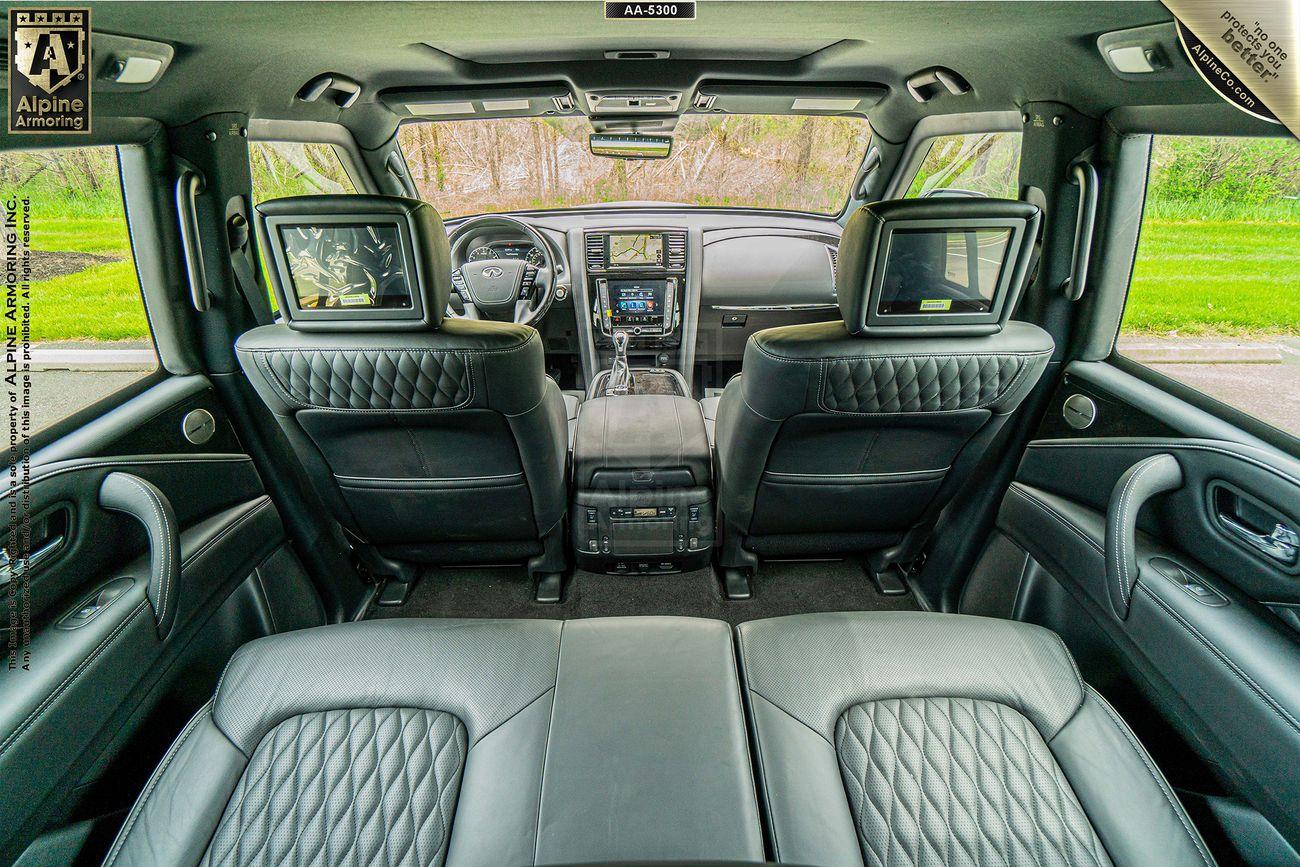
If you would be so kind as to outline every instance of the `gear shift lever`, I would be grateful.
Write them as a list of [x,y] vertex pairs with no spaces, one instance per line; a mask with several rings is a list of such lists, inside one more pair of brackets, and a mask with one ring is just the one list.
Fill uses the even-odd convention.
[[615,395],[625,395],[629,393],[632,383],[632,378],[627,357],[627,350],[629,339],[627,332],[622,330],[615,330],[612,335],[612,340],[614,348],[614,360],[607,381],[606,396]]

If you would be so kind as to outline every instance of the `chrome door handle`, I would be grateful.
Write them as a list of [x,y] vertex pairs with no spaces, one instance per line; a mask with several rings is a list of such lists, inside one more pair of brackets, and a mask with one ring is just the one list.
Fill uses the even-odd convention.
[[[49,541],[26,558],[25,571],[29,573],[63,546],[65,538],[62,534]],[[19,569],[19,558],[11,558],[10,553],[7,549],[0,548],[0,587],[8,584]]]
[[1277,523],[1270,534],[1266,535],[1252,530],[1228,515],[1219,514],[1219,519],[1226,529],[1237,538],[1269,557],[1288,566],[1295,565],[1300,555],[1300,535],[1282,523]]

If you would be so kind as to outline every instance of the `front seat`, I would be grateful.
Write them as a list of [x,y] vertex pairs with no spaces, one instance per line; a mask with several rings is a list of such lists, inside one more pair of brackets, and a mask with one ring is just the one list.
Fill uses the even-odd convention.
[[373,570],[396,579],[389,601],[399,601],[421,565],[527,559],[540,599],[557,601],[564,561],[565,471],[568,442],[566,405],[557,384],[545,374],[543,345],[535,328],[506,322],[444,318],[452,285],[448,238],[436,210],[421,201],[376,195],[286,197],[258,205],[258,230],[284,321],[254,329],[238,338],[236,349],[242,368],[275,417],[333,516],[355,541],[360,558]]
[[843,321],[779,327],[755,333],[746,345],[742,375],[730,381],[715,406],[703,406],[714,425],[721,539],[719,557],[728,596],[745,597],[759,555],[828,555],[870,552],[870,569],[884,590],[904,590],[891,565],[915,558],[938,515],[998,437],[1007,420],[1042,376],[1054,347],[1050,335],[1030,323],[1008,321],[1027,276],[1039,219],[1037,207],[1020,201],[971,199],[900,200],[863,205],[848,221],[838,252],[837,296]]

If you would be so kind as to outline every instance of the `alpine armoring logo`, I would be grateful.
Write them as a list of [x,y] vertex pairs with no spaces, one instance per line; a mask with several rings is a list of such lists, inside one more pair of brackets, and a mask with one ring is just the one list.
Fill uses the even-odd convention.
[[1281,122],[1252,91],[1249,85],[1241,81],[1217,55],[1215,49],[1233,52],[1247,62],[1254,73],[1263,81],[1277,78],[1277,72],[1270,67],[1266,54],[1257,43],[1259,37],[1225,12],[1225,29],[1220,43],[1213,48],[1194,34],[1180,21],[1176,22],[1180,40],[1193,67],[1205,82],[1217,91],[1225,100],[1255,117],[1273,123]]
[[90,111],[90,10],[64,8],[10,9],[9,26],[9,133],[87,133],[91,132]]

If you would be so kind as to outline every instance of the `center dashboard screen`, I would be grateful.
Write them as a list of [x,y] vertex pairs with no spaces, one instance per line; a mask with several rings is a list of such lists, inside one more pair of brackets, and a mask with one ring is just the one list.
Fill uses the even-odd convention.
[[609,241],[609,265],[614,266],[663,266],[663,235],[650,233],[620,234],[612,234],[608,235]]
[[612,325],[616,328],[635,326],[662,326],[667,288],[667,280],[610,280],[609,285]]

